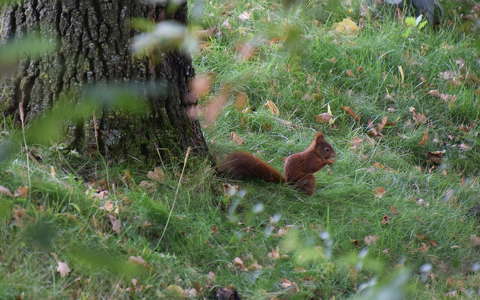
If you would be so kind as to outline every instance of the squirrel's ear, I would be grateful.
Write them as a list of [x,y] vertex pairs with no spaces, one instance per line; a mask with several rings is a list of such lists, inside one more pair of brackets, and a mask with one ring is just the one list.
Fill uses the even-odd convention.
[[319,132],[318,132],[315,137],[315,141],[319,142],[320,141],[324,141],[324,137],[323,133]]

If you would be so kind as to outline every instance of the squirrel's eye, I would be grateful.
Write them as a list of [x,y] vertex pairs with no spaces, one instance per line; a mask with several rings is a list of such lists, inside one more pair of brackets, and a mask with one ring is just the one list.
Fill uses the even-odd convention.
[[330,150],[330,148],[324,148],[325,153],[326,152],[329,152]]

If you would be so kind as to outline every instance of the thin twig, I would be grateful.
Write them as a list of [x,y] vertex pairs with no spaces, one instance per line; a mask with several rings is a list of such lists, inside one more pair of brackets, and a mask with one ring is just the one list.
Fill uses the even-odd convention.
[[[19,111],[22,129],[22,138],[26,153],[27,173],[28,188],[31,192],[31,170],[30,165],[29,150],[26,139],[25,128],[25,117],[23,105],[24,103],[22,99],[19,104]],[[30,193],[27,194],[30,195]]]
[[157,244],[157,248],[161,241],[162,241],[168,227],[176,202],[179,191],[183,177],[187,162],[189,156],[191,151],[191,147],[188,147],[185,157],[183,166],[181,174],[179,179],[174,197],[174,200],[168,216],[167,221],[164,228],[161,236]]

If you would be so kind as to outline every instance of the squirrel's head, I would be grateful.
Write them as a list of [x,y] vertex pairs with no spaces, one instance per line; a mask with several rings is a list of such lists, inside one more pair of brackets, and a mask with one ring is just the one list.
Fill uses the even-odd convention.
[[314,147],[316,155],[320,157],[324,160],[329,164],[333,164],[335,160],[336,154],[333,148],[329,143],[325,141],[324,136],[321,132],[318,132],[315,137],[314,142]]

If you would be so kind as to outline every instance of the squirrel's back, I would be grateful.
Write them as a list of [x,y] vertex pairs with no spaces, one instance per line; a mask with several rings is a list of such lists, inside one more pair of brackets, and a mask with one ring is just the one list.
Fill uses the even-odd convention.
[[233,178],[240,179],[246,179],[257,178],[269,182],[285,182],[285,179],[282,174],[266,163],[248,152],[233,152],[228,155],[223,162],[219,165],[218,170],[221,173]]

